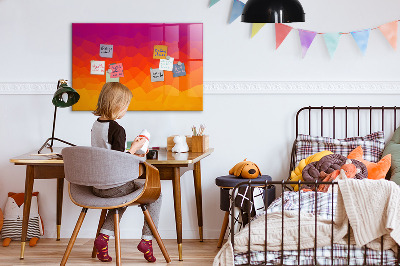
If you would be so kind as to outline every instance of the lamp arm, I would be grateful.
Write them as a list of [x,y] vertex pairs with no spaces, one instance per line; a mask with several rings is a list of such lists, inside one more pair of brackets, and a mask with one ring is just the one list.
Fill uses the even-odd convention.
[[53,125],[52,130],[51,141],[50,148],[52,148],[53,147],[53,143],[55,131],[56,117],[57,110],[57,106],[56,105],[54,110]]

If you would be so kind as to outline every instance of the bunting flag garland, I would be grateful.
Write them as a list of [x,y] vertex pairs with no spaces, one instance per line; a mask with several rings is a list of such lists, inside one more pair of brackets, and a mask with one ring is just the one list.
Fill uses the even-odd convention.
[[361,51],[364,56],[367,48],[370,33],[370,29],[366,29],[364,30],[351,32],[352,35],[357,44]]
[[[344,35],[351,34],[362,54],[365,55],[368,45],[370,33],[373,30],[380,30],[395,51],[397,48],[398,20],[396,20],[391,22],[375,27],[358,31],[326,33],[295,28],[281,23],[275,23],[276,47],[277,50],[292,30],[298,30],[302,49],[302,58],[304,58],[306,54],[317,34],[322,35],[330,57],[333,58],[338,46],[341,36]],[[232,0],[232,7],[228,22],[230,24],[242,15],[245,5],[244,0]],[[251,38],[253,38],[263,27],[267,23],[252,23],[252,29]],[[211,7],[221,0],[209,0],[209,7]]]
[[251,38],[253,38],[266,23],[252,23],[252,31]]
[[244,3],[238,0],[234,0],[233,3],[231,14],[229,21],[229,23],[231,23],[235,20],[240,16],[241,16],[243,10],[245,5]]
[[209,8],[210,7],[211,7],[215,4],[221,0],[210,0]]
[[290,32],[292,29],[293,28],[284,24],[279,23],[275,23],[276,41],[276,49],[278,49],[278,48]]
[[325,33],[323,35],[327,48],[331,58],[333,58],[334,53],[336,50],[339,42],[340,36],[343,34],[339,33]]
[[302,48],[302,58],[304,58],[307,52],[315,37],[317,33],[318,32],[309,31],[300,29],[298,30],[299,32],[300,40]]
[[398,21],[392,21],[394,22],[387,23],[378,27],[380,31],[381,31],[388,41],[395,51],[397,48],[397,39],[398,25]]

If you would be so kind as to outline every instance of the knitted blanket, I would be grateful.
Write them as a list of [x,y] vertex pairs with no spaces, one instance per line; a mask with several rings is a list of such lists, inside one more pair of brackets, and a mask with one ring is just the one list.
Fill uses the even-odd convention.
[[[298,221],[299,217],[297,211],[286,211],[283,213],[284,225],[283,241],[285,250],[297,250],[298,246],[298,230],[300,230],[301,237],[300,246],[301,249],[314,248],[315,222],[315,216],[310,213],[300,213],[301,224],[298,228]],[[277,251],[281,249],[282,229],[282,212],[276,212],[267,215],[267,249],[270,251]],[[265,239],[265,215],[261,215],[251,223],[251,232],[250,249],[253,251],[264,251]],[[331,220],[325,219],[317,216],[317,246],[322,247],[330,244],[331,240]],[[213,266],[234,265],[234,252],[229,240],[221,249],[214,260]],[[247,251],[249,238],[249,228],[248,225],[235,235],[235,252],[241,253]],[[343,244],[344,242],[339,240],[336,242]]]
[[352,230],[352,238],[358,246],[367,245],[370,249],[380,250],[381,246],[380,236],[384,236],[384,249],[393,249],[395,252],[396,243],[400,243],[400,187],[393,182],[384,179],[378,180],[365,179],[363,180],[346,179],[338,181],[339,189],[335,219],[335,230],[347,230],[348,220]]
[[[400,188],[393,182],[385,180],[365,180],[346,179],[339,181],[339,187],[334,229],[334,243],[345,244],[347,239],[348,221],[352,229],[351,243],[360,246],[366,245],[372,249],[380,250],[380,237],[384,235],[384,249],[395,249],[396,243],[400,243]],[[298,212],[286,211],[283,213],[284,225],[284,250],[296,250],[298,241],[298,229],[301,234],[300,248],[302,249],[314,247],[315,216],[309,213],[300,213],[301,223],[298,228]],[[267,249],[276,251],[281,249],[282,229],[282,213],[278,212],[267,215]],[[263,214],[251,223],[251,232],[250,250],[255,251],[263,251],[265,243],[265,218]],[[317,247],[330,245],[331,233],[331,221],[317,217]],[[234,251],[229,240],[221,249],[214,260],[214,266],[225,265],[234,265]],[[247,252],[249,231],[248,226],[235,235],[235,252]]]

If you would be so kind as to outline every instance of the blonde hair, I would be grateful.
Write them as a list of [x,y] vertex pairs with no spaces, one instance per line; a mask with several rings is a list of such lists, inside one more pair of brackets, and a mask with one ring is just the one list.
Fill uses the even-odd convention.
[[130,102],[133,96],[131,91],[124,85],[118,82],[109,82],[104,84],[100,93],[96,109],[93,113],[93,115],[106,117],[108,119],[113,120],[117,119],[119,114],[123,108],[127,106]]

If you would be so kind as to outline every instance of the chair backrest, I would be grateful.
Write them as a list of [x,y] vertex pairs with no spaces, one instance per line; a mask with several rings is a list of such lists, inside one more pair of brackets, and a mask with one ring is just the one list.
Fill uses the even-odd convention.
[[123,152],[94,147],[75,146],[62,149],[62,153],[64,164],[65,179],[72,183],[80,185],[101,187],[104,186],[116,186],[121,185],[134,179],[139,177],[139,163],[144,161],[144,159]]

